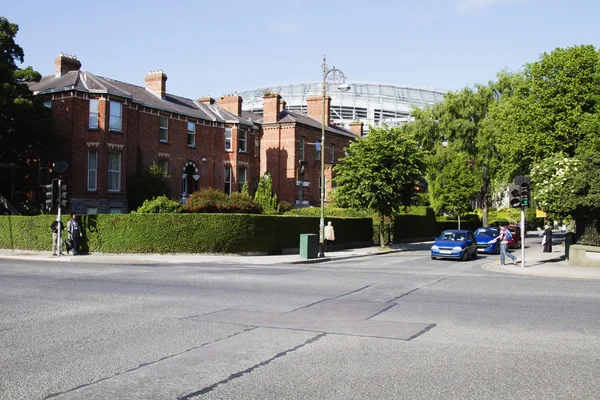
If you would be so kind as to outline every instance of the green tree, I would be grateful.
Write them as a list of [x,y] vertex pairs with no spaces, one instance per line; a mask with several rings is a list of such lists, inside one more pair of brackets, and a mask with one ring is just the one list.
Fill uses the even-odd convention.
[[169,196],[169,179],[164,170],[154,163],[148,167],[138,170],[138,175],[135,177],[130,179],[127,184],[128,188],[127,192],[129,209],[136,209],[142,205],[145,200],[149,200],[161,196]]
[[1,181],[0,192],[8,185],[12,185],[18,190],[32,193],[37,188],[38,182],[37,175],[38,161],[48,162],[50,152],[59,147],[54,138],[54,125],[50,110],[43,106],[43,99],[33,95],[28,86],[27,82],[37,82],[41,79],[41,75],[30,67],[22,69],[17,67],[17,63],[22,63],[24,58],[24,51],[15,41],[15,37],[18,31],[18,25],[11,23],[4,17],[0,17],[0,87],[0,164],[9,165],[19,172],[13,182]]
[[[384,127],[371,129],[368,136],[351,143],[347,150],[347,156],[343,158],[341,163],[334,167],[335,176],[334,180],[337,185],[336,194],[336,201],[339,205],[371,210],[377,213],[383,227],[385,217],[389,217],[402,208],[411,205],[417,183],[423,175],[425,170],[424,155],[417,142],[406,133],[406,127],[398,127],[390,128]],[[380,229],[380,244],[385,245],[384,232]]]
[[532,166],[550,156],[561,152],[572,158],[579,143],[597,128],[600,117],[600,53],[591,45],[569,47],[565,49],[559,48],[550,53],[543,53],[537,62],[526,64],[523,72],[515,74],[501,72],[495,87],[499,101],[490,108],[489,129],[497,139],[499,152],[506,158],[503,167],[504,175],[511,178],[518,174],[527,175]]
[[178,201],[171,199],[166,196],[159,196],[149,200],[145,200],[143,203],[134,213],[182,213],[182,206]]
[[482,176],[479,170],[474,164],[467,153],[455,151],[451,146],[443,146],[428,158],[426,174],[431,202],[431,206],[436,213],[445,213],[457,216],[460,224],[460,216],[471,210],[471,200],[481,191],[482,183]]
[[[447,152],[444,145],[448,145],[458,154],[464,155],[468,164],[453,164],[450,169],[455,174],[465,174],[473,176],[474,182],[465,182],[464,192],[469,193],[471,197],[463,200],[470,201],[478,197],[482,202],[482,220],[484,225],[488,225],[488,214],[491,203],[491,194],[495,185],[499,183],[499,172],[502,159],[496,148],[496,139],[490,131],[486,129],[486,121],[489,108],[497,100],[491,86],[475,85],[475,88],[465,88],[458,92],[451,92],[445,95],[444,101],[429,108],[413,110],[415,121],[409,128],[422,147],[432,155],[428,160],[435,163],[435,167],[429,166],[428,171],[429,177],[435,177],[435,169],[442,170],[455,160],[443,153],[439,158],[434,155],[439,151]],[[443,191],[437,191],[432,196],[432,202],[437,202],[441,210],[441,199],[435,200],[435,197],[443,196]],[[473,184],[478,184],[478,192],[473,191]],[[443,203],[450,199],[446,198]]]
[[262,206],[264,214],[272,214],[277,213],[277,195],[273,192],[273,188],[271,175],[267,172],[259,182],[254,198],[254,202],[255,202]]

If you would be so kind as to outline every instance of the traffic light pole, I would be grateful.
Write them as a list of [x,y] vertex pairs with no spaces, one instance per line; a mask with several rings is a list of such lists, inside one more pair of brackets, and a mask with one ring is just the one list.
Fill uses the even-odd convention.
[[61,226],[61,199],[60,190],[62,181],[59,178],[58,183],[58,195],[57,208],[58,234],[57,243],[58,247],[58,251],[57,254],[59,258],[62,252],[62,240],[61,235],[62,231]]
[[521,228],[520,232],[521,236],[521,265],[523,269],[525,266],[525,235],[526,229],[525,212],[525,208],[523,205],[521,208]]

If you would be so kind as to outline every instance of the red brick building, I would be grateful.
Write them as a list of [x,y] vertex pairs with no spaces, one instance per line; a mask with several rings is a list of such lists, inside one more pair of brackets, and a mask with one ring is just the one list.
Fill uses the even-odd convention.
[[[244,182],[248,180],[252,193],[261,175],[268,171],[272,176],[278,198],[294,204],[319,204],[320,160],[314,145],[321,139],[321,98],[314,99],[306,114],[285,110],[285,104],[278,95],[266,95],[264,117],[241,111],[242,98],[236,95],[222,97],[216,102],[211,98],[187,99],[167,92],[167,75],[161,71],[152,71],[145,78],[145,88],[81,71],[81,64],[75,57],[60,54],[55,60],[56,73],[30,85],[32,92],[45,98],[55,117],[57,133],[65,142],[61,156],[70,166],[63,176],[70,184],[71,211],[75,213],[127,213],[127,178],[136,176],[138,169],[156,163],[169,175],[171,198],[183,199],[198,189],[212,187],[228,193],[240,190]],[[327,126],[325,143],[326,187],[330,190],[331,168],[344,153],[344,149],[355,136],[361,134],[362,124],[358,123],[351,132],[339,127]]]

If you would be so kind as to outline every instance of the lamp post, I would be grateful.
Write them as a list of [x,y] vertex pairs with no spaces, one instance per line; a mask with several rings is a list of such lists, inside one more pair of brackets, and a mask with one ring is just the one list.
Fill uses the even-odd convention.
[[342,92],[349,91],[350,87],[346,82],[346,78],[344,74],[341,70],[334,67],[330,69],[326,63],[326,58],[324,55],[322,67],[323,74],[322,83],[322,121],[321,144],[321,185],[320,202],[319,247],[319,252],[318,257],[325,257],[324,250],[324,203],[326,190],[325,179],[325,173],[324,169],[325,163],[325,156],[324,152],[325,146],[325,126],[330,121],[326,121],[326,100],[327,84],[338,84],[338,90]]

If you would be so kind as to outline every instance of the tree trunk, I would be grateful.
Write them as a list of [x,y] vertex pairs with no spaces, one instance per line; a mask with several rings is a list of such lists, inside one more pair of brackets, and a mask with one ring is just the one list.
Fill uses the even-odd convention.
[[384,233],[385,227],[385,218],[382,214],[380,217],[380,227],[379,231],[380,241],[380,246],[383,247],[385,246],[385,237]]

